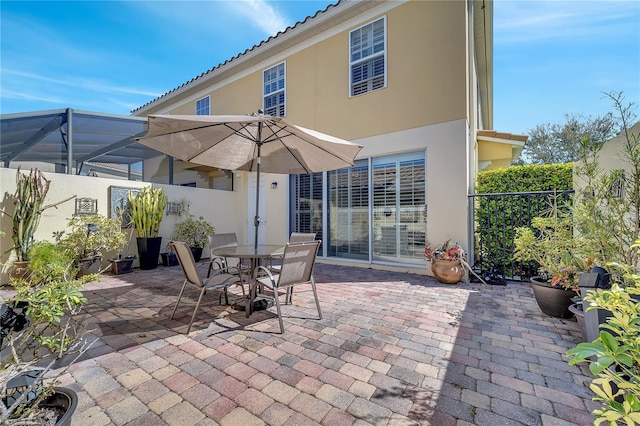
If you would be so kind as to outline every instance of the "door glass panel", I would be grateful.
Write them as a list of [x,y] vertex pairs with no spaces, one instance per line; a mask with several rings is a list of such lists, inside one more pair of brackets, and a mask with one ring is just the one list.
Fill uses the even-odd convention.
[[[292,199],[292,210],[291,214],[292,222],[290,228],[290,232],[301,232],[305,233],[316,232],[316,239],[322,239],[323,232],[323,209],[322,202],[323,190],[322,179],[323,173],[319,172],[317,173],[298,175],[291,175]],[[322,253],[322,246],[319,252]]]
[[374,159],[373,164],[373,233],[374,237],[373,252],[373,260],[398,261],[416,263],[423,261],[425,240],[426,222],[424,214],[426,201],[425,194],[425,165],[424,156],[411,155]]
[[328,246],[328,256],[364,260],[369,260],[369,214],[368,191],[368,167],[366,161],[358,161],[354,167],[327,172],[327,178],[329,191],[328,196],[328,227],[329,231]]

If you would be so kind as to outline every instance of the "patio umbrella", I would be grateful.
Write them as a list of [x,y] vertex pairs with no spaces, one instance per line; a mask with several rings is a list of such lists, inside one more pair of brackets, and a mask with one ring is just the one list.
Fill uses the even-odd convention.
[[255,171],[257,183],[256,190],[256,213],[254,217],[255,233],[255,247],[258,243],[260,184],[260,172],[287,174],[301,174],[325,171],[351,166],[362,146],[328,135],[292,124],[279,117],[273,117],[259,113],[251,115],[148,115],[148,129],[145,135],[134,140],[153,149],[184,161],[231,170]]

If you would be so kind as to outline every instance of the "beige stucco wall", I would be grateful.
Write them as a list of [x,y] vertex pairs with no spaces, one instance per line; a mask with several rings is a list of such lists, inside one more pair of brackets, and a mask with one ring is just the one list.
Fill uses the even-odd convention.
[[[244,221],[238,219],[245,216],[247,201],[246,191],[240,190],[235,192],[165,185],[156,185],[163,187],[170,201],[180,201],[186,198],[190,203],[190,213],[197,217],[202,216],[216,227],[216,232],[236,232],[240,242],[247,242],[254,228],[247,229]],[[45,177],[52,181],[47,198],[46,205],[72,196],[98,198],[98,214],[108,215],[109,207],[108,195],[110,186],[141,188],[149,183],[94,177],[49,173],[45,173]],[[64,230],[68,219],[75,213],[75,201],[69,201],[55,208],[48,209],[43,212],[40,224],[35,235],[36,240],[53,240],[53,232]],[[282,214],[271,214],[272,211],[281,211],[282,202],[281,198],[287,188],[283,182],[282,189],[270,190],[266,196],[269,225],[267,237],[270,241],[284,243],[287,239],[286,221]],[[12,203],[10,197],[14,193],[16,169],[0,168],[0,186],[3,196],[2,209],[12,213]],[[7,234],[0,239],[1,261],[5,263],[12,261],[11,218],[3,214],[0,219],[0,229]],[[175,225],[180,219],[177,215],[164,216],[159,235],[163,237],[163,245],[170,240]],[[138,254],[134,238],[129,253]],[[7,275],[3,272],[0,279],[3,284],[8,281]],[[241,173],[240,182],[242,187],[242,180],[247,173]],[[266,181],[270,183],[270,176],[265,176]],[[106,259],[113,254],[107,253]]]
[[[286,61],[286,90],[287,118],[300,125],[351,140],[465,118],[467,113],[466,66],[466,27],[464,2],[433,2],[411,1],[377,14],[373,13],[341,25],[337,34],[318,38],[317,43],[302,47],[296,46],[248,71],[201,90],[198,94],[183,100],[160,103],[154,110],[161,113],[180,114],[193,114],[195,101],[211,94],[211,114],[248,114],[261,107],[262,71]],[[387,57],[388,79],[387,88],[349,98],[349,31],[384,16],[387,20]]]
[[509,168],[513,154],[513,146],[503,143],[483,141],[478,141],[478,157],[480,162],[490,162],[490,164],[482,170],[491,170],[501,168]]
[[[290,48],[246,69],[217,78],[205,76],[199,90],[167,97],[146,111],[161,114],[193,114],[195,100],[211,95],[211,114],[248,114],[262,106],[262,71],[283,62],[286,67],[286,99],[287,119],[293,123],[364,144],[358,159],[414,151],[426,151],[427,167],[428,239],[437,244],[451,237],[466,247],[470,244],[467,202],[468,189],[473,186],[475,135],[468,128],[477,121],[468,115],[477,113],[474,100],[476,93],[470,93],[469,60],[473,55],[468,52],[469,39],[466,1],[411,1],[407,2],[388,2],[357,17],[333,26],[327,25],[325,31],[300,44],[292,43]],[[387,87],[355,97],[349,97],[349,31],[385,16],[387,32]],[[288,205],[286,176],[265,177],[267,183],[278,179],[280,183],[277,190],[266,189],[267,240],[280,237],[288,224]],[[236,173],[237,211],[246,212],[250,202],[247,175]],[[237,63],[250,59],[250,53],[233,60]]]
[[468,205],[466,171],[465,167],[466,145],[459,143],[450,143],[464,138],[467,131],[466,120],[458,120],[449,122],[382,135],[355,141],[365,146],[361,152],[367,157],[375,157],[388,154],[390,144],[400,152],[412,152],[425,151],[427,178],[427,203],[428,207],[427,230],[427,239],[436,244],[452,239],[466,245],[468,234],[467,211]]
[[[606,142],[601,149],[598,155],[599,166],[602,172],[606,172],[617,169],[624,170],[628,172],[632,172],[632,165],[627,161],[622,160],[621,157],[624,156],[624,147],[627,142],[625,134],[619,134],[619,135]],[[584,180],[578,177],[575,172],[575,168],[579,166],[578,161],[574,166],[574,187],[576,190],[584,188],[585,184]],[[636,138],[640,137],[640,120],[629,129],[630,138],[636,137]]]

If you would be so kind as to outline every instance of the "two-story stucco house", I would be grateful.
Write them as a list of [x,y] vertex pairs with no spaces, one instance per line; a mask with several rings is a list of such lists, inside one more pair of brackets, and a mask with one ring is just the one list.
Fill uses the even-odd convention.
[[[468,194],[473,192],[475,172],[480,168],[506,167],[519,153],[525,140],[492,131],[492,2],[488,0],[443,1],[361,1],[343,0],[288,28],[133,111],[137,117],[152,114],[249,114],[261,109],[267,114],[286,117],[289,122],[364,145],[354,167],[309,175],[268,175],[261,179],[262,188],[256,188],[254,174],[213,169],[174,161],[175,183],[236,190],[244,201],[230,208],[229,213],[237,216],[238,227],[250,240],[256,189],[265,193],[260,209],[268,224],[261,228],[260,241],[285,241],[290,231],[315,232],[323,241],[320,257],[375,264],[424,266],[424,240],[437,244],[451,238],[469,249],[473,242]],[[167,159],[161,158],[145,162],[145,181],[167,182]]]

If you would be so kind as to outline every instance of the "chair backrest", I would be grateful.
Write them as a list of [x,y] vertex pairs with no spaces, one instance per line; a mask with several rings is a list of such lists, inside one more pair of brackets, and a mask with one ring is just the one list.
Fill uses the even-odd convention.
[[282,258],[282,263],[278,279],[278,287],[282,288],[290,285],[307,282],[311,281],[314,266],[318,251],[319,246],[321,242],[319,239],[315,241],[290,244],[286,244]]
[[315,232],[311,233],[292,232],[289,239],[289,243],[293,243],[310,242],[315,240],[316,238],[316,234]]
[[208,237],[210,249],[211,250],[224,247],[232,247],[238,245],[236,233],[232,232],[233,233],[221,233],[209,234]]
[[203,286],[203,282],[197,271],[196,264],[190,247],[185,242],[179,241],[170,241],[170,245],[177,257],[178,261],[182,268],[188,282],[201,287]]

